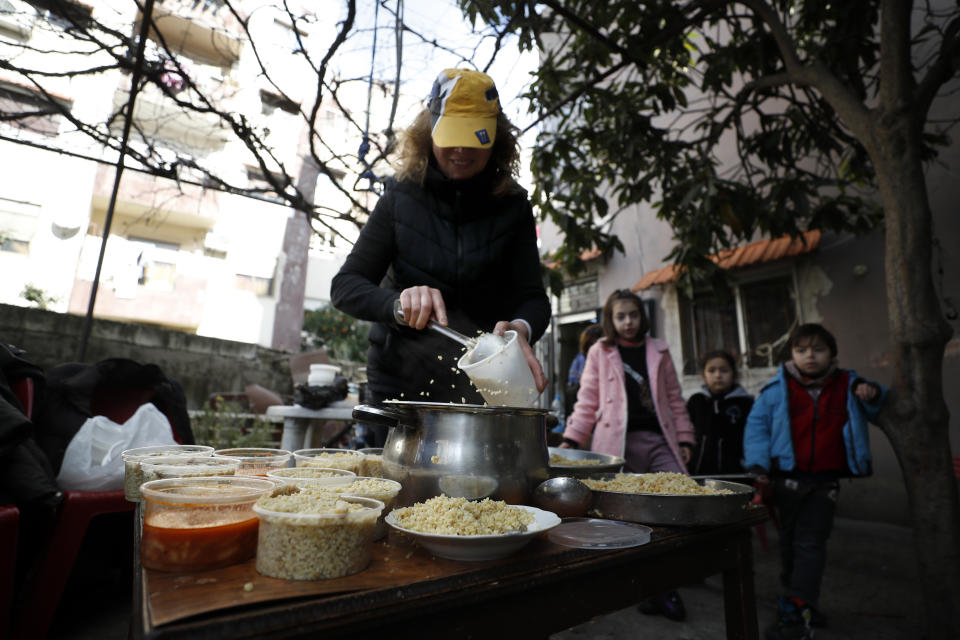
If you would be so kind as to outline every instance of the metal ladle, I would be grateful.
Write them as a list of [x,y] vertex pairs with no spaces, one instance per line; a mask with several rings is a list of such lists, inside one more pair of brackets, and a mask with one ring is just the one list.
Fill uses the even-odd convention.
[[573,477],[560,476],[549,479],[537,486],[533,493],[533,501],[535,506],[554,513],[560,517],[580,517],[585,515],[590,507],[592,500],[592,491],[586,484]]
[[[465,346],[469,351],[473,352],[472,361],[482,360],[497,352],[505,343],[502,337],[489,333],[482,334],[479,338],[471,338],[451,328],[430,320],[427,327]],[[407,325],[399,299],[394,302],[394,318],[400,324]]]

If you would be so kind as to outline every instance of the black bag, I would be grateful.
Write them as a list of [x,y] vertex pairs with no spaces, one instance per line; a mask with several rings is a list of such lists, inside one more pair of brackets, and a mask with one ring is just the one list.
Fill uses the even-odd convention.
[[34,421],[37,427],[37,440],[49,459],[53,468],[58,472],[67,446],[86,420],[96,415],[104,415],[118,422],[124,422],[144,402],[152,402],[170,421],[174,438],[182,444],[194,444],[184,392],[179,383],[166,377],[158,366],[151,364],[144,365],[125,358],[109,358],[93,364],[71,363],[54,366],[48,371],[46,390],[38,405],[38,410]]

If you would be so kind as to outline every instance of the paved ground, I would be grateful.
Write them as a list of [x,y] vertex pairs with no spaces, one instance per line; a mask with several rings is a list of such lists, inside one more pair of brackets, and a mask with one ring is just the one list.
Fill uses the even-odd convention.
[[[822,609],[828,618],[829,627],[817,631],[817,640],[910,640],[919,637],[920,603],[914,562],[911,531],[903,527],[838,518],[829,548],[828,566],[823,587]],[[682,588],[680,592],[688,610],[687,621],[678,624],[659,616],[644,616],[633,607],[607,615],[553,636],[553,640],[616,639],[715,640],[724,636],[721,582],[717,575],[700,585]],[[122,640],[127,638],[130,607],[130,590],[120,574],[100,573],[98,582],[74,586],[58,612],[52,637],[74,640]],[[754,536],[755,580],[760,625],[762,629],[774,621],[779,569],[776,534],[768,523],[769,551],[763,551]]]

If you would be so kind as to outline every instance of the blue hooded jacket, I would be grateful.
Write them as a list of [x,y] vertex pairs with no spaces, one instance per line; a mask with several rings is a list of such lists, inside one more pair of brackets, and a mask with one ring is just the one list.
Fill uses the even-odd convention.
[[[782,364],[777,375],[762,388],[747,419],[744,435],[744,467],[748,470],[759,467],[769,472],[775,459],[780,471],[794,471],[796,463],[792,440],[786,372]],[[880,384],[864,379],[851,370],[845,370],[849,375],[847,402],[848,419],[843,428],[843,437],[848,467],[854,476],[870,476],[872,457],[870,451],[868,421],[875,417],[885,401],[888,390]],[[860,382],[875,384],[880,392],[872,403],[864,403],[853,394],[854,385]]]

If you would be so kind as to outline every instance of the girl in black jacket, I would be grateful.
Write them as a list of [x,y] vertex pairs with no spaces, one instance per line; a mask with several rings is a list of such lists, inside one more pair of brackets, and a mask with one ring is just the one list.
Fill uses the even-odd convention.
[[[331,285],[331,299],[335,307],[356,318],[376,322],[370,333],[367,373],[371,404],[387,399],[482,404],[483,400],[456,365],[462,349],[458,344],[425,328],[430,319],[469,335],[479,331],[500,334],[515,329],[539,391],[547,382],[530,345],[544,333],[552,311],[542,281],[534,217],[525,191],[513,179],[520,159],[514,128],[501,111],[494,82],[484,73],[462,69],[447,69],[437,78],[428,105],[406,131],[401,144],[399,169],[375,208],[353,248]],[[394,304],[399,303],[408,326],[399,326],[394,317]]]
[[746,420],[753,403],[753,396],[747,393],[737,382],[737,371],[734,357],[726,351],[718,350],[706,354],[702,360],[701,374],[704,380],[704,386],[687,400],[687,409],[696,431],[697,445],[689,468],[691,475],[742,474],[743,434]]

